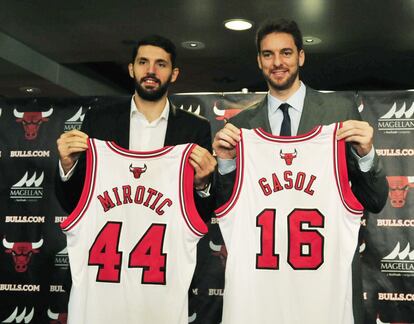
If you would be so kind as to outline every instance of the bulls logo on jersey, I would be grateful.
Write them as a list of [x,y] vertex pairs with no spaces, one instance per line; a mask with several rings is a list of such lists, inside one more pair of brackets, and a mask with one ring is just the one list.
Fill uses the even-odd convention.
[[284,159],[286,163],[286,165],[292,165],[293,159],[297,157],[297,151],[295,148],[294,152],[283,152],[281,148],[280,153],[281,160],[282,159]]
[[139,179],[142,174],[146,172],[147,168],[146,164],[145,163],[143,167],[133,167],[132,164],[130,164],[129,169],[132,173],[135,179]]

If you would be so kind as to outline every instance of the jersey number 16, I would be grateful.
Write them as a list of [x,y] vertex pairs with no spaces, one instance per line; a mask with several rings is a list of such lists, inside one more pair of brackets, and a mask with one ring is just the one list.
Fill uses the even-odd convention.
[[[323,256],[324,238],[318,230],[309,228],[324,228],[324,216],[316,209],[295,209],[287,216],[288,240],[288,252],[287,261],[292,268],[296,270],[314,270],[319,268],[323,264],[324,254]],[[276,209],[264,209],[257,217],[256,222],[256,226],[261,228],[260,239],[261,251],[256,256],[256,269],[268,269],[275,270],[279,269],[279,254],[275,253],[276,213]],[[303,228],[304,223],[308,225],[308,229]]]

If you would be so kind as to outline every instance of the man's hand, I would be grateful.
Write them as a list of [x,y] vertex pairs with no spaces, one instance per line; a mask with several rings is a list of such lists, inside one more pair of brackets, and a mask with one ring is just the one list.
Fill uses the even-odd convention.
[[78,130],[72,130],[62,134],[57,141],[57,145],[59,154],[60,161],[65,174],[70,170],[78,159],[79,159],[80,153],[84,151],[88,148],[87,143],[88,135]]
[[213,145],[213,149],[217,157],[223,159],[234,159],[236,156],[236,151],[235,147],[240,140],[240,129],[236,127],[230,123],[226,123],[223,129],[217,132],[214,138]]
[[373,129],[367,122],[363,121],[351,120],[343,122],[343,126],[338,130],[337,135],[338,140],[344,139],[346,142],[350,142],[360,157],[367,155],[371,151],[373,144]]
[[204,148],[197,145],[193,150],[190,155],[189,160],[190,163],[193,167],[195,171],[194,182],[194,187],[196,190],[205,189],[208,185],[210,181],[210,176],[214,171],[217,163],[214,157],[210,153],[209,151]]

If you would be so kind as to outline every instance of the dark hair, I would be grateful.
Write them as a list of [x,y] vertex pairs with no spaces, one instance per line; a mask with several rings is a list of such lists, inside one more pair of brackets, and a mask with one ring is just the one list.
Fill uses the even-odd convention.
[[139,47],[146,45],[150,45],[162,48],[163,49],[168,53],[170,54],[171,58],[172,66],[175,67],[176,55],[176,48],[173,42],[170,40],[162,36],[158,35],[148,35],[138,41],[136,46],[135,47],[132,52],[132,63],[134,62],[138,52]]
[[260,47],[261,43],[264,37],[272,33],[286,33],[292,35],[296,46],[299,51],[303,49],[303,43],[302,34],[296,22],[294,20],[282,19],[275,20],[270,20],[265,22],[261,25],[257,31],[256,36],[256,47],[259,54],[261,49]]

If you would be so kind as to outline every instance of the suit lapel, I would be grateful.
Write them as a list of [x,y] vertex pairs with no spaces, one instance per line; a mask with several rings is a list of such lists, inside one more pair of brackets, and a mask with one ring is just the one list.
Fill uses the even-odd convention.
[[322,120],[325,113],[324,109],[322,107],[322,103],[320,97],[316,91],[306,86],[306,92],[303,109],[299,124],[298,131],[298,135],[303,134],[309,131],[313,128]]
[[177,114],[177,109],[170,101],[170,108],[167,125],[166,133],[164,142],[164,146],[169,146],[174,145],[179,142],[179,134],[181,134],[180,128],[179,125],[179,118]]
[[130,125],[130,105],[125,105],[126,108],[122,107],[116,117],[116,128],[112,136],[114,137],[114,141],[122,147],[127,148],[129,148]]
[[268,105],[267,94],[264,99],[260,102],[259,102],[257,107],[254,110],[254,112],[252,117],[248,122],[250,128],[261,128],[265,131],[271,133],[271,129],[268,116],[268,111],[267,107]]

